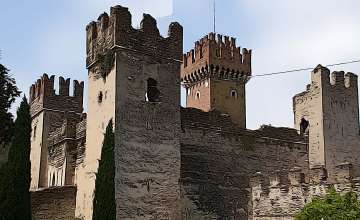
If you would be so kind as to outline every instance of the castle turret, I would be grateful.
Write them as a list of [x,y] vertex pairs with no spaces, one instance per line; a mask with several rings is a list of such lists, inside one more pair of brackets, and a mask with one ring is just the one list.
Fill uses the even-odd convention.
[[151,15],[144,14],[139,29],[132,28],[131,15],[128,9],[120,6],[111,7],[110,14],[103,13],[96,22],[91,22],[87,27],[87,63],[89,82],[88,109],[86,159],[85,157],[86,171],[81,183],[78,182],[78,188],[76,216],[80,218],[92,219],[92,199],[96,175],[100,158],[104,132],[109,121],[113,119],[115,137],[116,185],[115,192],[117,207],[117,219],[136,219],[143,218],[166,219],[170,216],[178,198],[180,190],[178,182],[180,177],[180,145],[179,141],[180,123],[180,69],[183,41],[183,30],[181,25],[177,23],[170,24],[167,38],[161,36],[155,20]]
[[54,82],[55,76],[49,77],[46,73],[30,87],[29,97],[30,111],[32,122],[31,151],[30,159],[31,161],[31,191],[40,188],[48,187],[48,151],[49,141],[48,143],[49,134],[62,124],[65,114],[81,115],[83,108],[83,95],[84,83],[74,80],[73,96],[69,96],[70,79],[59,78],[59,94],[56,94],[54,88]]
[[359,119],[358,82],[356,75],[352,73],[334,72],[330,74],[330,70],[320,65],[314,69],[311,75],[311,84],[307,86],[307,90],[293,97],[294,109],[295,127],[302,133],[309,136],[309,158],[310,168],[321,166],[327,169],[330,180],[336,178],[333,174],[338,166],[345,163],[352,164],[354,173],[360,175],[360,159],[354,155],[359,155],[360,151]]
[[245,85],[250,78],[251,74],[251,51],[244,48],[241,53],[241,48],[236,46],[236,42],[235,38],[224,37],[218,34],[216,38],[215,33],[211,33],[195,43],[195,48],[183,56],[183,63],[181,71],[181,80],[187,91],[186,101],[187,107],[192,107],[200,109],[204,111],[217,110],[231,116],[232,120],[242,127],[246,128],[246,114],[245,91]]

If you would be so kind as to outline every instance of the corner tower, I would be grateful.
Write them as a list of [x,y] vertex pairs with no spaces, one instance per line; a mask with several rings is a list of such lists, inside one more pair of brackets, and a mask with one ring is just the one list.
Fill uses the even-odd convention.
[[323,167],[327,169],[330,180],[335,180],[334,172],[346,163],[353,167],[354,174],[360,175],[360,161],[357,156],[360,152],[359,117],[358,84],[358,76],[352,73],[334,72],[330,74],[330,70],[318,64],[311,74],[311,84],[307,86],[306,91],[294,96],[293,101],[295,128],[304,134],[309,136],[309,160],[310,168]]
[[115,190],[117,219],[168,219],[173,214],[180,191],[179,185],[180,173],[180,143],[179,139],[180,131],[180,70],[183,42],[183,27],[177,23],[171,23],[169,27],[168,36],[164,37],[160,35],[155,19],[145,13],[139,29],[132,28],[131,15],[128,9],[120,6],[111,7],[110,14],[103,13],[96,22],[91,22],[87,27],[87,62],[89,85],[86,159],[85,157],[86,171],[82,182],[78,188],[76,217],[87,219],[92,219],[94,185],[100,157],[105,128],[110,119],[114,121],[115,145]]
[[181,80],[187,91],[186,100],[187,107],[191,107],[200,109],[204,111],[216,110],[229,115],[233,121],[243,128],[246,128],[246,114],[245,91],[245,86],[251,75],[251,50],[241,49],[236,46],[236,39],[220,35],[216,37],[215,33],[211,33],[195,43],[195,48],[183,56],[183,64],[181,70]]
[[68,114],[81,115],[83,111],[83,95],[84,83],[74,80],[73,96],[69,96],[70,79],[64,79],[63,77],[59,77],[59,94],[55,94],[54,85],[55,76],[50,77],[45,73],[37,82],[30,87],[29,101],[30,105],[31,123],[32,132],[31,139],[31,151],[30,155],[31,167],[31,181],[30,190],[34,190],[41,188],[48,187],[48,159],[49,153],[48,149],[49,145],[49,134],[62,125],[64,117]]

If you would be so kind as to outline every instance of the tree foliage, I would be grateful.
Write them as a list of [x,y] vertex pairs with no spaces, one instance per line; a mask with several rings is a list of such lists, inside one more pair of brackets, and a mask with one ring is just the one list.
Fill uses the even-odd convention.
[[104,219],[109,220],[115,220],[116,218],[115,188],[114,180],[115,176],[114,146],[114,141],[113,124],[111,120],[107,126],[102,148],[101,158],[95,184],[95,196],[93,202],[94,209],[93,210],[93,220],[102,220]]
[[16,97],[20,96],[20,92],[17,87],[14,79],[10,77],[8,69],[1,64],[0,65],[0,120],[1,124],[0,129],[0,147],[4,146],[10,142],[13,132],[13,118],[12,113],[8,112],[11,106],[14,102]]
[[13,220],[27,220],[31,219],[31,206],[29,189],[30,187],[30,148],[31,126],[31,121],[29,109],[29,106],[25,97],[24,97],[17,111],[17,116],[14,127],[14,136],[10,146],[8,162],[1,168],[1,173],[2,177],[0,180],[0,219]]
[[305,206],[296,216],[296,220],[322,220],[320,219],[327,220],[356,220],[360,219],[360,203],[358,200],[358,196],[353,192],[349,192],[343,195],[339,195],[333,187],[324,198],[316,198],[310,203]]

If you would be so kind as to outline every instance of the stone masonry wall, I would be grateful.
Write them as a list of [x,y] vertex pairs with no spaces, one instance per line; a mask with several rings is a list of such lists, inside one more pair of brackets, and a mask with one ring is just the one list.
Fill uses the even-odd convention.
[[287,173],[274,173],[270,175],[256,174],[251,180],[251,187],[253,220],[293,220],[295,215],[303,208],[305,204],[310,202],[315,197],[324,196],[328,191],[330,187],[334,187],[338,192],[343,193],[351,191],[356,192],[359,196],[360,192],[360,178],[353,178],[347,167],[343,167],[334,174],[339,178],[335,182],[329,181],[324,174],[327,172],[323,169],[318,169],[318,168],[310,170],[311,175],[309,176],[305,175],[300,169],[292,170]]
[[266,174],[276,170],[287,172],[297,166],[306,172],[308,165],[306,161],[307,157],[307,141],[293,129],[265,127],[256,131],[242,129],[231,122],[230,118],[215,112],[206,113],[196,109],[182,109],[181,155],[181,183],[183,196],[191,200],[198,210],[204,213],[211,213],[216,215],[218,219],[249,219],[251,214],[250,176],[257,172]]
[[32,212],[32,219],[37,220],[73,220],[75,215],[76,187],[60,187],[56,188],[51,188],[38,191],[31,192]]
[[[179,181],[180,177],[180,109],[179,104],[180,100],[179,79],[180,64],[171,61],[159,59],[132,52],[118,51],[117,56],[118,67],[116,116],[115,135],[116,187],[117,219],[170,219],[175,211],[176,202],[180,193]],[[156,81],[160,94],[158,102],[147,102],[145,96],[147,89],[147,81],[150,77]]]

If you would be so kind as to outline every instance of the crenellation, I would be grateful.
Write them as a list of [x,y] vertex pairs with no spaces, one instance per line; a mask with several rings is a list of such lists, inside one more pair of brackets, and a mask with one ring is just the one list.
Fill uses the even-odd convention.
[[303,184],[305,184],[305,174],[300,167],[296,167],[292,169],[291,169],[289,173],[289,181],[291,186],[299,186]]
[[216,73],[218,69],[229,69],[235,72],[243,72],[244,75],[251,76],[251,51],[244,48],[241,53],[241,48],[236,46],[236,39],[228,36],[223,37],[221,34],[215,35],[214,33],[210,33],[210,34],[195,42],[194,49],[191,49],[188,53],[183,55],[184,58],[184,62],[182,66],[182,78],[186,86],[186,81],[187,75],[206,67],[213,66],[216,71]]
[[356,74],[349,72],[347,73],[346,73],[344,77],[345,83],[345,87],[347,88],[351,88],[356,91],[357,91],[358,87],[358,76]]
[[147,14],[143,14],[143,18],[140,25],[140,29],[146,34],[150,36],[155,38],[159,38],[160,36],[160,34],[159,29],[158,29],[156,20],[151,15]]
[[65,80],[63,77],[59,77],[59,95],[62,96],[69,96],[70,78],[69,80],[69,78]]
[[335,71],[331,73],[331,79],[330,81],[331,85],[335,86],[344,87],[345,85],[344,71]]
[[110,20],[109,15],[105,12],[99,16],[98,19],[97,26],[97,30],[104,32],[108,29]]
[[84,83],[83,81],[79,82],[78,80],[74,80],[73,83],[74,86],[73,91],[74,97],[75,97],[79,100],[83,100],[84,87]]
[[[144,14],[140,25],[140,29],[133,28],[131,22],[131,15],[127,7],[115,6],[110,9],[110,17],[105,12],[100,16],[97,22],[91,22],[87,27],[87,67],[89,68],[99,61],[103,61],[104,58],[110,51],[115,49],[139,51],[159,58],[181,60],[182,52],[182,28],[180,24],[175,22],[169,25],[168,33],[168,37],[161,37],[156,20],[150,15]],[[160,52],[155,48],[161,48]]]

